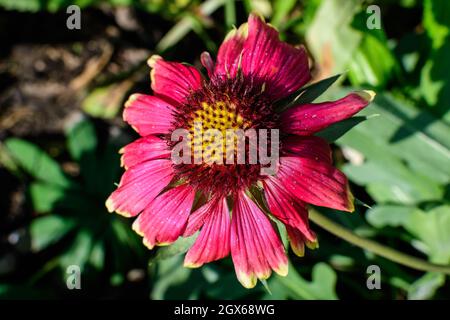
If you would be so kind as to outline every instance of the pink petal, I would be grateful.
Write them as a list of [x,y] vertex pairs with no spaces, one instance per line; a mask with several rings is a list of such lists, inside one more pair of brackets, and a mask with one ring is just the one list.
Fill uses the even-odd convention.
[[122,177],[118,187],[109,197],[106,202],[106,206],[109,212],[115,211],[120,214],[129,217],[135,216],[145,209],[148,205],[161,191],[171,181],[173,174],[172,162],[170,160],[161,159],[144,162],[134,166],[125,172]]
[[296,91],[310,80],[310,74],[307,54],[304,48],[296,48],[284,42],[279,39],[279,33],[272,27],[265,23],[259,16],[253,14],[249,16],[248,25],[248,37],[245,42],[243,47],[242,68],[244,75],[251,75],[266,82],[266,89],[268,94],[276,99],[284,97]]
[[266,179],[263,183],[264,184],[265,196],[271,213],[282,222],[287,225],[289,225],[299,230],[309,240],[313,241],[316,237],[309,227],[308,214],[305,204],[292,196],[280,186],[275,183],[270,179]]
[[158,137],[150,135],[149,136],[143,137],[129,144],[122,148],[119,152],[123,154],[121,158],[121,165],[127,169],[133,167],[133,166],[149,160],[166,158],[170,158],[170,151],[166,142]]
[[179,236],[183,233],[192,205],[195,196],[195,192],[189,185],[181,185],[171,189],[155,198],[139,217],[133,222],[133,229],[139,234],[144,237],[144,244],[151,249],[156,245],[167,245],[177,240]]
[[259,207],[242,192],[236,195],[233,209],[231,227],[231,249],[232,257],[238,279],[245,288],[253,288],[256,284],[256,279],[267,279],[270,275],[272,270],[281,275],[286,275],[288,270],[288,265],[287,258],[282,243],[279,238],[267,216],[263,213]]
[[225,38],[218,51],[217,60],[214,73],[219,76],[223,76],[233,78],[235,77],[239,66],[239,62],[243,47],[245,39],[247,38],[248,29],[248,25],[245,23],[237,29],[231,30]]
[[152,69],[151,74],[151,86],[156,96],[162,97],[165,100],[170,102],[174,105],[184,102],[186,97],[192,92],[200,88],[202,81],[202,77],[198,70],[194,67],[175,62],[169,62],[164,60],[159,56],[155,55],[150,58],[148,63]]
[[316,205],[352,212],[354,210],[353,197],[349,189],[348,182],[344,174],[330,165],[324,162],[318,162],[307,158],[293,157],[280,157],[280,166],[276,178],[270,178],[273,182],[286,189],[295,196],[302,201]]
[[313,136],[290,136],[283,140],[283,150],[289,153],[294,154],[300,157],[308,158],[313,160],[320,161],[330,164],[332,163],[332,154],[331,149],[328,143],[323,139],[319,137]]
[[215,201],[211,200],[193,212],[189,217],[187,225],[185,230],[183,236],[187,237],[192,235],[200,229],[203,225],[209,216],[214,210],[214,207],[218,205]]
[[199,235],[194,244],[187,253],[185,258],[184,265],[190,267],[198,267],[206,263],[226,257],[230,251],[230,216],[225,197],[220,201],[215,201],[214,206],[210,209],[211,211]]
[[157,97],[143,94],[133,94],[126,103],[123,115],[123,119],[127,122],[142,136],[146,136],[152,134],[162,134],[170,132],[172,128],[173,116],[173,106]]
[[371,91],[362,91],[360,92],[352,93],[343,98],[333,102],[328,102],[313,104],[307,104],[295,106],[284,112],[281,117],[282,127],[284,132],[300,135],[311,135],[326,128],[327,127],[332,124],[349,118],[367,106],[373,99],[375,94]]
[[292,250],[296,255],[300,257],[304,256],[305,247],[304,249],[305,243],[310,249],[314,249],[318,247],[318,242],[316,237],[314,233],[314,238],[315,239],[311,240],[306,239],[304,235],[298,230],[288,225],[286,227],[289,240]]

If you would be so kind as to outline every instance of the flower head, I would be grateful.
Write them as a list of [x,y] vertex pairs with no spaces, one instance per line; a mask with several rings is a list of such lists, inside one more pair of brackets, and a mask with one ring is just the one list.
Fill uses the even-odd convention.
[[[351,94],[337,101],[314,104],[296,105],[279,114],[275,107],[277,102],[298,90],[310,80],[308,58],[305,49],[293,47],[279,40],[278,32],[256,15],[250,15],[248,22],[228,34],[221,46],[215,64],[207,52],[202,54],[201,60],[208,73],[207,79],[194,67],[179,63],[166,61],[157,55],[149,58],[153,95],[133,94],[125,105],[124,118],[142,137],[123,148],[122,163],[126,170],[118,187],[107,200],[108,209],[128,217],[137,217],[132,228],[143,237],[144,244],[150,248],[172,243],[182,236],[189,236],[199,232],[195,242],[186,254],[184,266],[195,267],[231,255],[239,281],[247,288],[255,286],[257,279],[267,279],[273,271],[281,275],[287,275],[288,263],[285,250],[272,221],[276,219],[285,224],[292,251],[302,257],[305,245],[311,248],[317,247],[317,237],[308,225],[307,203],[347,211],[354,211],[353,200],[345,175],[332,166],[331,150],[326,141],[314,135],[328,126],[352,116],[366,106],[373,99],[373,93],[365,91]],[[241,163],[235,137],[226,134],[229,129],[242,130],[279,130],[279,156],[276,172],[272,175],[262,174],[263,164],[251,161],[252,146],[259,153],[264,146],[252,144],[244,147]],[[172,138],[175,129],[184,129],[187,133],[187,148],[182,152],[190,162],[173,162],[173,153],[179,141]],[[225,142],[206,136],[213,132],[225,138]],[[273,142],[278,136],[271,136],[266,142]],[[231,138],[231,150],[224,147]]]

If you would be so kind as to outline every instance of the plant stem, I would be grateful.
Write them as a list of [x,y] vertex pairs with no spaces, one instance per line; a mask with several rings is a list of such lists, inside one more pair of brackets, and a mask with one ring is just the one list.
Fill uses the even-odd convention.
[[377,255],[411,268],[422,271],[443,273],[450,275],[450,266],[435,264],[403,253],[371,240],[359,236],[335,222],[326,217],[314,209],[310,209],[309,212],[311,221],[338,237],[347,241],[361,248],[372,252]]

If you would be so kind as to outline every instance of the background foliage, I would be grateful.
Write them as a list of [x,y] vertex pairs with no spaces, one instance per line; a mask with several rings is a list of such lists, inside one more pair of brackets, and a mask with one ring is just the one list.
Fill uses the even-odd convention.
[[[373,255],[340,240],[317,228],[321,249],[307,252],[304,258],[291,257],[290,274],[286,277],[271,276],[266,288],[259,284],[253,291],[242,288],[235,278],[232,262],[228,259],[193,270],[182,268],[183,255],[192,239],[180,240],[173,246],[149,252],[130,228],[130,220],[106,213],[104,201],[120,177],[118,149],[137,136],[119,118],[123,102],[131,92],[149,92],[149,77],[145,61],[152,52],[162,54],[167,58],[199,65],[198,57],[205,48],[215,53],[226,32],[233,26],[244,22],[249,11],[258,11],[280,30],[282,39],[294,44],[304,43],[310,52],[314,82],[341,73],[337,82],[316,101],[339,97],[356,88],[372,89],[378,93],[376,100],[360,114],[366,119],[334,142],[335,163],[347,174],[356,197],[368,206],[359,205],[353,215],[317,208],[323,213],[359,234],[415,256],[446,265],[450,261],[450,0],[361,1],[357,0],[245,0],[171,1],[149,0],[0,0],[0,39],[4,45],[0,52],[0,172],[1,182],[0,225],[0,298],[35,298],[88,297],[94,298],[147,297],[157,299],[205,298],[212,299],[444,299],[450,297],[450,288],[443,274],[417,272]],[[77,3],[82,9],[82,30],[70,31],[65,28],[65,7]],[[82,266],[82,290],[67,290],[65,281],[67,265]],[[381,290],[368,290],[366,268],[372,264],[380,265],[382,273]],[[367,6],[377,4],[381,8],[382,29],[367,29]]]

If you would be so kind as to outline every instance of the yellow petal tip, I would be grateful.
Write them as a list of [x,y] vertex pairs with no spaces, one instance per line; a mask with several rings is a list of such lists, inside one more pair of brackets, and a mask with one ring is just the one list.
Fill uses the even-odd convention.
[[376,93],[374,91],[370,90],[363,90],[356,93],[365,100],[369,102],[373,101],[376,95]]

